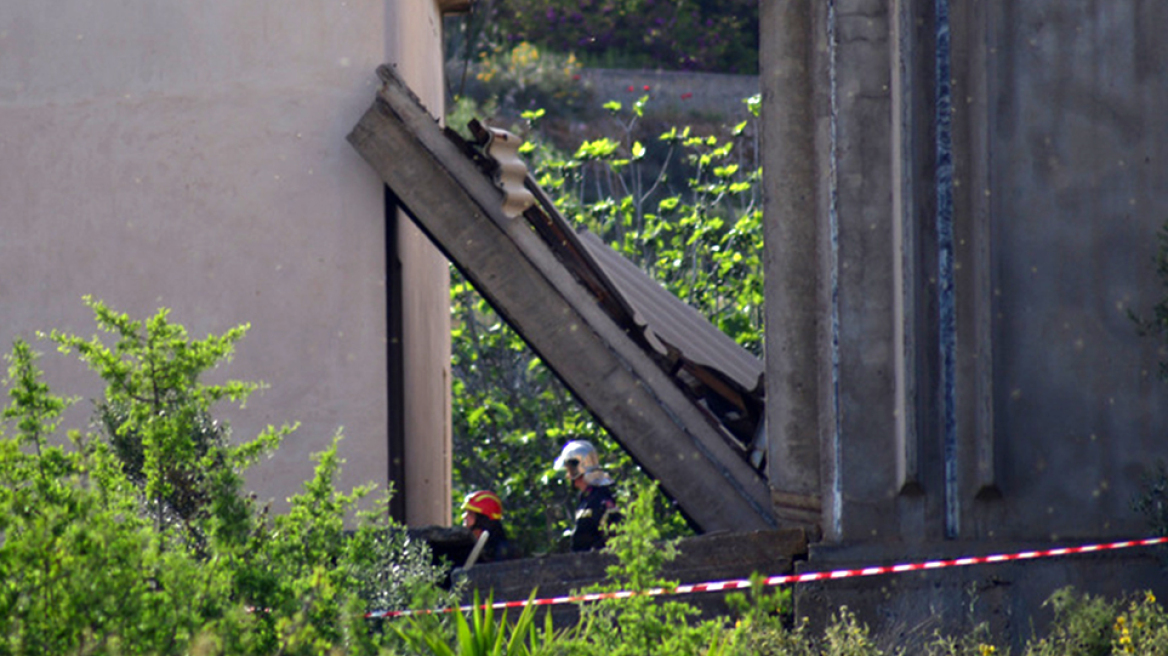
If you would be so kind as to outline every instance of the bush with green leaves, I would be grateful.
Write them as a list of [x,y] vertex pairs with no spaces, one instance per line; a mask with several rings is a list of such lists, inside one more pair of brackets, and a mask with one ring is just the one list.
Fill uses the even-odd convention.
[[662,566],[677,557],[676,539],[664,539],[661,530],[661,519],[656,510],[656,484],[644,484],[631,491],[630,501],[623,510],[622,520],[612,528],[605,551],[616,556],[618,562],[606,568],[607,582],[590,588],[587,592],[632,591],[634,596],[606,599],[581,607],[581,637],[569,652],[582,655],[629,656],[669,655],[680,656],[701,654],[720,638],[722,622],[718,620],[699,620],[699,611],[681,598],[670,595],[656,596],[647,593],[656,589],[669,590],[677,587],[680,582],[667,580],[661,577]]
[[[407,645],[418,653],[437,656],[553,656],[564,653],[564,645],[573,638],[574,630],[555,630],[551,613],[545,610],[542,625],[537,620],[537,606],[530,603],[522,608],[517,618],[509,621],[506,610],[496,620],[492,597],[482,603],[476,590],[471,609],[454,613],[454,622],[444,624],[432,613],[409,614],[392,627],[395,634]],[[535,600],[534,591],[527,601]]]
[[74,400],[55,396],[43,380],[32,345],[17,339],[8,358],[8,403],[0,436],[0,654],[176,654],[188,652],[242,654],[317,654],[340,648],[355,654],[377,654],[381,642],[363,616],[368,609],[449,602],[435,586],[443,572],[431,565],[428,549],[408,542],[383,509],[363,512],[353,531],[343,524],[369,488],[342,494],[334,485],[340,465],[335,440],[322,452],[314,475],[284,514],[271,516],[243,491],[243,472],[262,454],[271,452],[293,427],[269,428],[253,439],[232,444],[226,427],[209,420],[218,401],[242,402],[261,385],[236,381],[213,385],[201,381],[202,374],[229,358],[247,326],[195,341],[162,310],[142,323],[87,298],[100,330],[113,336],[113,343],[54,331],[47,336],[65,353],[76,353],[106,384],[95,431],[71,430],[59,435],[63,412]]
[[577,115],[591,100],[591,90],[582,79],[580,63],[572,53],[565,55],[547,51],[531,43],[522,41],[512,45],[498,45],[480,52],[474,62],[464,62],[462,66],[451,70],[456,86],[454,95],[456,99],[469,98],[491,103],[491,110],[516,119],[524,111],[553,106],[564,116]]

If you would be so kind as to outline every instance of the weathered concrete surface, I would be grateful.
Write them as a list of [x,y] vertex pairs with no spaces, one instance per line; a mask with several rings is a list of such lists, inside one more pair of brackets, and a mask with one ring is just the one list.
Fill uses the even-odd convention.
[[986,188],[971,190],[987,197],[993,248],[987,264],[993,273],[992,304],[994,433],[1001,463],[1001,502],[990,503],[971,529],[984,536],[1019,538],[1130,535],[1146,530],[1143,521],[1128,509],[1147,464],[1168,456],[1166,387],[1157,380],[1157,343],[1139,339],[1126,311],[1146,313],[1165,293],[1154,275],[1155,232],[1168,218],[1168,190],[1163,173],[1168,151],[1168,89],[1162,73],[1168,69],[1168,50],[1163,35],[1168,26],[1168,5],[1153,1],[1123,0],[1111,2],[990,3],[986,57],[989,99],[984,127],[990,148]]
[[[956,442],[947,452],[945,426],[919,404],[944,405],[948,400],[929,389],[941,384],[935,228],[936,153],[918,144],[935,136],[935,118],[919,100],[933,104],[936,84],[926,76],[936,52],[924,25],[933,25],[932,3],[843,0],[830,12],[812,2],[809,43],[834,43],[831,74],[779,52],[776,71],[764,61],[764,85],[773,108],[799,110],[791,95],[829,96],[829,107],[816,106],[816,119],[829,121],[831,139],[815,141],[818,175],[805,172],[807,134],[789,129],[766,170],[789,174],[768,182],[768,237],[776,238],[767,261],[783,278],[768,290],[768,302],[784,310],[769,326],[771,367],[788,375],[769,377],[772,407],[807,414],[806,391],[788,381],[817,375],[829,381],[827,418],[819,421],[825,535],[830,542],[932,541],[943,538],[1048,539],[1137,535],[1145,526],[1128,508],[1148,461],[1167,456],[1165,388],[1156,381],[1156,344],[1140,340],[1126,310],[1146,310],[1161,297],[1152,262],[1156,230],[1168,215],[1168,192],[1154,166],[1168,148],[1168,89],[1148,72],[1168,63],[1168,50],[1150,35],[1168,23],[1168,11],[1147,3],[991,5],[952,2],[955,287],[953,304],[957,307]],[[892,390],[906,371],[916,376],[918,414],[908,418]],[[805,188],[827,178],[828,202],[808,202]],[[772,417],[773,445],[791,444],[782,416]],[[827,303],[809,277],[832,290]],[[798,318],[812,307],[820,323]],[[771,136],[785,117],[772,115]],[[909,323],[916,340],[903,343]],[[826,230],[829,253],[820,254]],[[804,213],[815,212],[815,230]]]
[[[312,470],[309,454],[322,449],[342,425],[346,436],[339,449],[347,461],[342,485],[386,481],[386,249],[383,186],[343,138],[377,86],[375,70],[386,58],[387,41],[408,33],[417,41],[398,54],[406,59],[439,47],[433,11],[422,2],[355,0],[329,5],[298,0],[278,5],[221,0],[173,6],[138,0],[110,4],[69,0],[51,3],[0,2],[0,318],[0,348],[7,349],[14,337],[56,327],[89,335],[96,329],[80,298],[87,293],[139,318],[165,305],[197,338],[249,321],[252,327],[233,363],[214,375],[266,380],[272,388],[254,397],[246,411],[229,415],[236,436],[251,437],[269,423],[303,422],[276,457],[257,466],[250,482],[279,508]],[[449,364],[441,347],[443,324],[427,325],[432,344],[409,351],[431,361],[407,389],[436,400],[417,406],[428,416],[412,428],[417,436],[441,435],[449,420],[441,392],[449,383],[438,374]],[[82,365],[53,356],[43,359],[56,392],[90,398],[100,389]],[[438,485],[443,513],[420,522],[449,522],[449,495]],[[70,424],[84,427],[90,410],[83,401]],[[444,312],[448,301],[438,284],[435,308]],[[439,81],[440,68],[421,78]]]
[[[396,269],[401,274],[396,291],[400,294],[402,379],[391,381],[390,386],[400,385],[402,420],[390,424],[400,428],[403,451],[400,469],[405,479],[394,484],[405,492],[405,519],[412,524],[449,524],[450,518],[452,452],[449,272],[447,260],[401,212],[390,218],[395,234]],[[443,72],[442,20],[435,0],[396,0],[386,3],[387,56],[434,117],[443,117],[445,93]]]
[[[1034,635],[1043,636],[1053,616],[1052,608],[1043,605],[1055,591],[1070,585],[1077,591],[1114,598],[1151,591],[1161,600],[1168,591],[1168,580],[1163,576],[1164,550],[1142,549],[889,575],[804,584],[795,587],[797,612],[819,628],[828,624],[843,605],[872,630],[873,637],[889,654],[902,647],[907,654],[923,653],[923,646],[933,640],[937,631],[953,636],[969,636],[978,625],[984,622],[994,645],[1020,654],[1022,645]],[[813,544],[808,561],[796,563],[796,572],[820,571],[922,560],[945,559],[1048,548],[1047,542],[1014,543],[1002,541],[989,546],[984,542],[953,542],[912,551],[901,545],[857,548]]]
[[[661,576],[665,580],[683,584],[736,579],[747,579],[753,574],[772,575],[790,573],[796,560],[804,558],[807,548],[807,533],[800,528],[739,533],[709,534],[679,541],[677,558],[663,566]],[[592,585],[606,582],[606,568],[618,562],[615,557],[599,552],[582,552],[523,559],[474,566],[464,574],[469,584],[466,594],[469,601],[477,589],[481,599],[492,597],[496,601],[525,600],[535,589],[539,598],[563,596],[582,591]],[[700,609],[706,618],[728,613],[724,593],[703,593],[675,597]],[[576,605],[566,604],[551,607],[557,626],[569,626],[579,617]]]
[[764,200],[765,272],[768,280],[784,282],[766,286],[767,378],[768,477],[774,496],[777,516],[819,523],[823,515],[821,483],[821,450],[832,443],[835,432],[830,369],[820,367],[823,343],[829,343],[831,324],[831,281],[822,274],[833,256],[829,225],[821,219],[829,202],[830,177],[816,158],[826,151],[820,147],[827,123],[824,109],[831,98],[812,83],[827,62],[816,54],[813,3],[797,0],[765,2],[760,7],[767,37],[762,40],[762,116],[761,142],[766,171]]
[[[773,121],[807,114],[793,95],[810,93],[817,130],[814,175],[805,171],[807,134],[766,126],[787,148],[764,148],[768,206],[768,389],[772,456],[810,459],[791,448],[807,439],[794,425],[818,435],[824,544],[812,550],[807,567],[815,570],[958,551],[963,544],[995,551],[1018,541],[1046,546],[1141,536],[1148,525],[1129,508],[1149,464],[1168,457],[1168,407],[1157,375],[1158,343],[1140,338],[1126,311],[1145,312],[1164,295],[1154,273],[1155,232],[1168,217],[1168,193],[1159,164],[1168,154],[1168,87],[1157,72],[1168,68],[1168,4],[1139,0],[1017,3],[949,0],[952,185],[945,184],[938,112],[937,3],[927,0],[840,0],[829,4],[791,0],[764,6],[764,41],[776,39],[762,60],[765,113]],[[1021,564],[1009,588],[1016,629],[1061,582],[1103,592],[1163,585],[1163,577],[1144,555]],[[930,595],[876,599],[871,582],[841,582],[822,594],[799,593],[800,612],[814,615],[839,604],[864,605],[872,617],[925,601],[958,609],[961,586],[993,573],[931,573]],[[946,292],[938,215],[952,207],[952,295]],[[801,378],[821,383],[820,414],[812,413],[797,382]],[[792,33],[776,20],[809,11],[808,34]],[[813,486],[809,472],[790,467],[771,480]],[[812,184],[826,186],[815,204],[799,201]],[[953,333],[944,324],[946,308],[953,308]]]

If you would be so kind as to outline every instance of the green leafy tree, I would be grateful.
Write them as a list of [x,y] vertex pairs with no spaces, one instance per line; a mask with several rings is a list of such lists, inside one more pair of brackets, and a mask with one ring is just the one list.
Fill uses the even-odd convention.
[[67,402],[51,393],[36,365],[36,356],[28,344],[18,339],[9,358],[10,403],[3,415],[16,432],[0,441],[0,631],[4,641],[0,653],[25,654],[63,653],[82,650],[88,653],[178,653],[207,620],[228,621],[226,578],[215,562],[204,567],[182,543],[166,549],[166,535],[139,513],[142,504],[107,444],[75,432],[70,433],[71,449],[50,443]]
[[200,340],[191,340],[182,326],[170,322],[165,308],[143,323],[87,297],[101,331],[114,335],[114,343],[109,347],[97,336],[88,339],[54,330],[49,336],[64,354],[73,352],[106,382],[104,398],[97,407],[114,449],[126,464],[125,473],[140,486],[158,532],[170,523],[189,542],[200,547],[208,536],[238,543],[246,533],[251,510],[242,491],[242,471],[259,457],[274,450],[293,427],[269,428],[253,439],[234,446],[227,443],[227,431],[210,420],[212,406],[225,399],[242,404],[261,384],[233,380],[216,386],[200,382],[200,375],[233,355],[235,344],[247,333],[246,325]]

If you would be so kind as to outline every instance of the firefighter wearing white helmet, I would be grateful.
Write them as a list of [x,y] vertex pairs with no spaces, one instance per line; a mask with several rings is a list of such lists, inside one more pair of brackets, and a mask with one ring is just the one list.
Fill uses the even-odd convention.
[[592,444],[583,440],[573,440],[565,445],[555,464],[556,469],[564,469],[567,477],[579,492],[579,498],[571,540],[571,551],[586,551],[602,548],[605,544],[607,527],[620,518],[616,503],[611,490],[613,480],[600,466],[598,454]]

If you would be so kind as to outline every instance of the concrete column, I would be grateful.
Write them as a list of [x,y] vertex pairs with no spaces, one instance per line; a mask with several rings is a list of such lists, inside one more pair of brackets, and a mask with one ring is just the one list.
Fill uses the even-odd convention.
[[[451,518],[451,438],[449,269],[446,260],[408,218],[400,214],[395,218],[397,254],[401,273],[402,358],[402,426],[406,480],[394,482],[399,494],[404,496],[406,522],[412,525],[449,525]],[[442,62],[441,13],[435,0],[388,0],[387,5],[387,58],[435,117],[444,115],[444,88]]]
[[827,185],[822,169],[817,165],[814,67],[815,55],[814,16],[818,3],[811,0],[764,0],[761,4],[761,30],[769,37],[762,40],[760,61],[763,102],[762,154],[764,173],[767,375],[767,419],[769,446],[769,477],[777,515],[783,519],[818,523],[822,494],[820,488],[820,444],[834,433],[830,407],[830,353],[820,351],[831,322],[824,256],[827,225],[822,220],[823,194]]
[[877,541],[896,528],[893,499],[895,493],[894,268],[892,205],[892,137],[889,2],[866,0],[839,0],[829,26],[835,50],[832,85],[834,127],[833,149],[836,300],[838,354],[836,369],[839,443],[833,469],[841,513],[835,520],[835,535],[841,540]]

